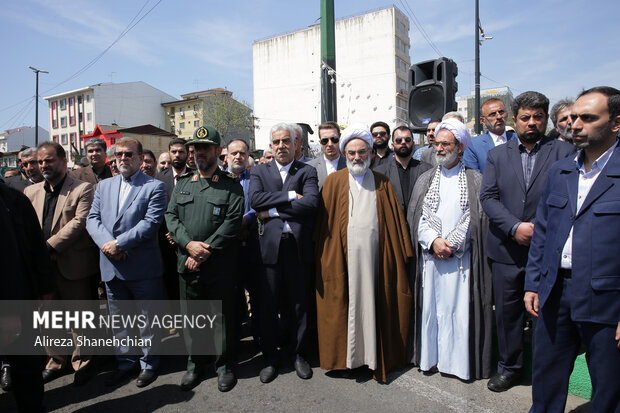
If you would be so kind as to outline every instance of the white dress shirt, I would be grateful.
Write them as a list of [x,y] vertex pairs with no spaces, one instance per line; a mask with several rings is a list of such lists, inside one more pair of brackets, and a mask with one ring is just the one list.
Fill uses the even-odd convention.
[[340,156],[334,160],[333,161],[329,160],[323,155],[325,161],[327,173],[327,176],[337,171]]
[[[277,166],[283,183],[283,185],[287,177],[291,166],[292,166],[293,162],[291,162],[287,165],[283,166],[276,161],[274,162]],[[292,229],[288,223],[288,221],[283,221],[283,228],[282,233],[292,233]],[[270,208],[268,212],[270,217],[280,217],[276,208]],[[297,199],[297,195],[295,191],[288,191],[288,200],[291,201]]]
[[[590,171],[586,173],[583,161],[583,155],[581,151],[575,156],[575,162],[579,172],[577,200],[576,210],[578,213],[584,201],[599,175],[609,159],[617,144],[617,140],[614,144],[593,163]],[[572,269],[572,244],[573,228],[571,228],[569,235],[563,249],[561,258],[560,267],[566,269]]]
[[494,144],[496,147],[507,142],[507,138],[506,131],[503,132],[502,135],[497,135],[489,131],[489,134],[493,140]]
[[118,211],[120,211],[125,203],[130,191],[132,186],[131,182],[135,177],[137,171],[128,178],[121,176],[121,182],[119,194]]

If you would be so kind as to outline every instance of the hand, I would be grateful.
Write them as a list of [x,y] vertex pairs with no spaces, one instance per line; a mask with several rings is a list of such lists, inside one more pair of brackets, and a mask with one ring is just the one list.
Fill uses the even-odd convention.
[[187,258],[185,264],[186,268],[191,271],[194,272],[198,271],[198,268],[200,264],[201,263],[197,261],[190,256],[190,257]]
[[121,251],[118,251],[115,240],[112,240],[107,242],[103,245],[101,249],[104,253],[106,255],[110,257],[115,255],[119,253]]
[[513,237],[519,245],[529,246],[530,244],[534,229],[534,224],[529,222],[522,222],[517,228]]
[[118,252],[117,254],[111,255],[109,257],[114,260],[117,261],[126,260],[127,256],[128,255],[124,252]]
[[169,232],[165,234],[165,236],[170,245],[175,246],[176,244],[176,243],[172,237],[170,232]]
[[262,220],[265,220],[269,218],[269,213],[266,209],[266,211],[260,211],[256,212],[256,217]]
[[433,252],[433,257],[439,259],[444,259],[448,258],[453,254],[451,249],[455,246],[443,238],[439,237],[433,241],[432,246]]
[[191,257],[198,262],[202,262],[206,260],[211,254],[209,250],[210,246],[209,245],[199,241],[190,241],[185,247]]
[[[526,291],[524,297],[524,301],[526,310],[531,314],[536,317],[538,317],[539,307],[539,301],[538,294],[534,292]],[[619,330],[620,328],[620,322],[619,324]]]
[[299,199],[303,198],[303,195],[302,195],[298,193],[296,193],[297,197],[297,199]]
[[620,350],[620,322],[618,322],[618,324],[616,332],[615,338],[618,342],[618,347]]

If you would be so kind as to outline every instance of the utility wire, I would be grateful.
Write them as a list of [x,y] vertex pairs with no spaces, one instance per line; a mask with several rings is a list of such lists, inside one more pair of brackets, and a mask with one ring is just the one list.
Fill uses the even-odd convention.
[[407,0],[400,0],[400,2],[403,7],[413,23],[417,28],[424,38],[428,44],[435,52],[439,57],[444,56],[441,52],[431,39],[429,35],[426,32],[421,23],[409,5]]

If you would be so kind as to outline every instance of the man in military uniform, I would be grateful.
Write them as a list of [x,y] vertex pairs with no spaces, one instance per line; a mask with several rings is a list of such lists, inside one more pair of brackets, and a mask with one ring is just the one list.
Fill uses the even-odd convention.
[[[217,160],[221,152],[219,133],[209,125],[197,129],[186,145],[194,148],[197,170],[186,174],[178,181],[172,194],[165,217],[171,236],[177,244],[178,254],[177,266],[180,277],[181,312],[188,314],[192,308],[191,300],[222,300],[222,318],[221,331],[216,331],[216,335],[221,334],[221,348],[215,362],[218,375],[218,390],[223,391],[231,390],[237,382],[232,368],[235,361],[234,350],[235,271],[230,268],[235,263],[237,249],[235,245],[240,228],[244,211],[244,201],[243,190],[237,179],[218,168]],[[184,390],[190,390],[200,382],[208,356],[199,355],[199,339],[194,332],[184,331],[185,342],[189,355],[186,373],[182,379],[180,387]]]

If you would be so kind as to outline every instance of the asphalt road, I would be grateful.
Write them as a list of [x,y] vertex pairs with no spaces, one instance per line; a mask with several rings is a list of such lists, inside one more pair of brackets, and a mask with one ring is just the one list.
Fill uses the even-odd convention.
[[[504,393],[492,393],[486,389],[486,380],[467,382],[440,374],[426,375],[411,367],[402,372],[391,374],[389,384],[380,384],[373,380],[368,370],[356,370],[348,377],[338,377],[319,368],[316,359],[313,364],[314,377],[309,380],[300,380],[291,366],[284,366],[280,374],[272,383],[262,384],[257,377],[263,361],[251,341],[244,341],[240,352],[242,360],[237,369],[239,382],[231,392],[222,393],[217,390],[217,380],[214,372],[192,391],[182,392],[178,386],[185,370],[185,359],[181,357],[167,357],[163,359],[158,380],[142,390],[137,388],[133,380],[119,387],[109,388],[103,386],[105,377],[114,366],[112,360],[99,366],[95,377],[83,387],[72,386],[73,375],[69,374],[46,384],[46,404],[49,412],[116,412],[120,413],[163,412],[261,412],[266,411],[299,412],[495,412],[528,412],[531,400],[531,387],[527,384],[516,387]],[[589,402],[570,394],[566,412],[590,412]],[[0,391],[0,413],[17,411],[11,394]]]

